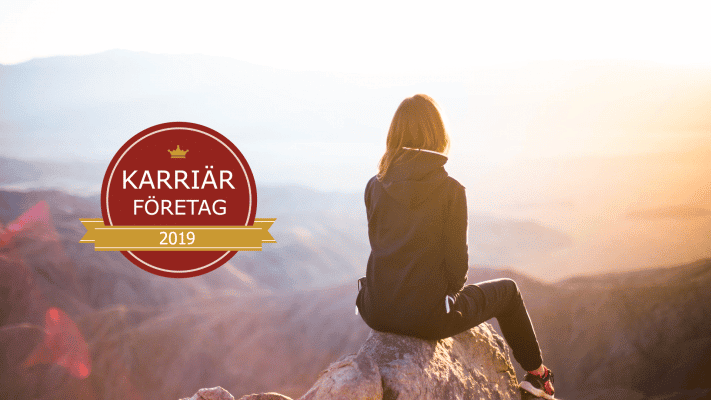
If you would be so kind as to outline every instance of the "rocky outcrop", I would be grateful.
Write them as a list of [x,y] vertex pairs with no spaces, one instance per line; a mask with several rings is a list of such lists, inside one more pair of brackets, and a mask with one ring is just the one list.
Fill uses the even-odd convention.
[[[213,387],[215,388],[200,389],[196,394],[189,398],[181,399],[184,400],[234,400],[234,398],[228,391],[221,387]],[[292,400],[291,398],[277,393],[262,393],[260,394],[254,394],[243,396],[238,400]]]
[[234,400],[234,398],[228,391],[221,387],[213,387],[215,388],[200,389],[195,395],[188,399],[181,399],[184,400]]
[[[417,399],[520,399],[518,384],[509,356],[508,348],[502,338],[496,334],[489,324],[485,323],[453,337],[437,341],[428,341],[406,336],[373,331],[358,352],[336,361],[323,371],[314,384],[299,400],[351,399],[367,400],[396,399],[400,400]],[[231,399],[223,388],[215,388],[198,392],[192,399],[198,400]],[[245,395],[238,400],[290,399],[288,397],[272,393]]]

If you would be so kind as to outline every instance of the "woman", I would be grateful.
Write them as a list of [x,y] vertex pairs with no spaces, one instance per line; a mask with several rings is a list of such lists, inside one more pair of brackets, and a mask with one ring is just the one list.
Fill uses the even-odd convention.
[[368,181],[365,194],[371,252],[368,262],[366,277],[361,279],[363,286],[358,295],[357,307],[367,325],[376,330],[396,333],[434,340],[450,337],[473,327],[491,318],[497,318],[503,334],[513,351],[514,357],[528,373],[521,386],[539,397],[553,398],[552,374],[542,363],[541,352],[532,326],[516,283],[509,279],[501,279],[465,286],[468,263],[467,228],[467,207],[465,189],[458,181],[448,175],[444,168],[449,141],[438,106],[430,96],[419,94],[402,101],[394,116],[387,137],[385,153],[380,161],[378,174]]

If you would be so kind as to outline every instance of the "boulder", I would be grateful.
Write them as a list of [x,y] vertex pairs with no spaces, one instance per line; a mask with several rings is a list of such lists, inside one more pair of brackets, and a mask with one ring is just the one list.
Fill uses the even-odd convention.
[[196,394],[189,398],[181,399],[182,400],[234,400],[234,398],[228,391],[223,388],[218,386],[213,388],[200,389]]
[[429,341],[401,335],[372,331],[357,355],[347,357],[333,364],[319,378],[315,384],[300,400],[336,399],[396,399],[400,400],[415,399],[520,399],[517,380],[508,355],[508,347],[489,324],[482,324],[453,337],[437,341]]
[[[520,399],[521,395],[513,367],[510,361],[508,347],[504,341],[487,322],[450,338],[436,341],[429,341],[402,335],[372,331],[358,353],[349,355],[333,363],[321,373],[312,387],[298,400],[310,400],[341,399],[345,400],[474,399],[492,400]],[[245,395],[239,400],[291,400],[287,397],[273,393]],[[190,400],[232,399],[229,397],[206,397],[194,397]]]

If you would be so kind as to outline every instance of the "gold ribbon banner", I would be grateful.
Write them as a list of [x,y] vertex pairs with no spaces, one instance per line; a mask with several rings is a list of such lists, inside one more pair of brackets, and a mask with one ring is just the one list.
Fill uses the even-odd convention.
[[268,230],[277,219],[273,218],[255,218],[253,226],[104,226],[103,219],[79,219],[88,231],[79,243],[93,243],[96,251],[262,251],[262,243],[277,243]]

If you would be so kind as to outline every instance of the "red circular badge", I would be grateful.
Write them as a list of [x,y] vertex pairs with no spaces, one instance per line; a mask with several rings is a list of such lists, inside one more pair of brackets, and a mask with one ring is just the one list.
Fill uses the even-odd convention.
[[[159,227],[182,226],[253,226],[255,219],[257,200],[256,186],[249,164],[235,145],[216,131],[198,124],[183,122],[174,122],[157,125],[140,132],[123,145],[113,158],[104,176],[101,195],[101,208],[105,227],[134,226]],[[134,264],[147,271],[165,277],[193,277],[212,271],[228,261],[237,251],[147,251],[122,251],[123,255]],[[189,244],[189,237],[168,232],[163,239],[175,244],[179,240]]]

